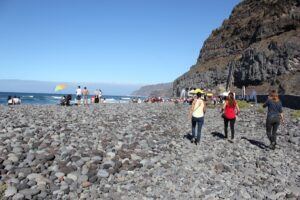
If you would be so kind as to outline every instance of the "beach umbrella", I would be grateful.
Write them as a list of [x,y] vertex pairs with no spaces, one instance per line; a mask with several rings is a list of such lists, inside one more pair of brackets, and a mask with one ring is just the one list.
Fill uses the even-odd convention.
[[60,84],[55,87],[55,92],[61,91],[62,90],[66,88],[68,86],[65,84]]
[[200,93],[204,93],[204,91],[198,88],[198,90],[197,88],[194,92],[195,94]]
[[195,90],[190,90],[189,93],[194,94],[195,92]]

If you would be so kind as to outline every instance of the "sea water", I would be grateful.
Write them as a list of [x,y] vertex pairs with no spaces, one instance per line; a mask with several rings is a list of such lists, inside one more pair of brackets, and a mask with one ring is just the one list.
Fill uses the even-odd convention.
[[[30,104],[47,105],[51,104],[53,105],[58,104],[60,103],[60,99],[65,95],[65,96],[68,94],[54,94],[48,93],[50,94],[42,93],[26,93],[6,92],[0,92],[0,104],[7,104],[8,95],[13,97],[16,96],[21,98],[22,104]],[[105,98],[105,102],[108,103],[129,103],[132,97],[128,96],[107,95],[103,95],[102,98]],[[72,95],[72,99],[71,103],[75,103],[75,95]],[[89,95],[89,103],[92,96],[94,95]]]

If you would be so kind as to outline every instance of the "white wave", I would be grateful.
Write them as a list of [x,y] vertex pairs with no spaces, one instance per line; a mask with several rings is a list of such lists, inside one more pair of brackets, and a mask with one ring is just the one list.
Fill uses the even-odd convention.
[[131,100],[131,98],[126,98],[128,97],[124,98],[120,98],[123,100]]
[[61,99],[61,96],[51,96],[52,98],[57,99]]
[[21,96],[24,98],[33,98],[35,97],[31,95],[29,96]]

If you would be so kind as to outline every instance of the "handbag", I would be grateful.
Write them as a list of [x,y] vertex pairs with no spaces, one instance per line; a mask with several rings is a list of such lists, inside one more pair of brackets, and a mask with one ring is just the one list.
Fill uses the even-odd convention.
[[223,112],[221,116],[224,120],[225,118],[225,114]]

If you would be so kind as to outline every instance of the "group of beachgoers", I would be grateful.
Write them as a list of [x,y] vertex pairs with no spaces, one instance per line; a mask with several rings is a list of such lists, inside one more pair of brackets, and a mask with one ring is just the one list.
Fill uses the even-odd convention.
[[[81,101],[83,100],[83,104],[85,105],[88,105],[89,101],[88,96],[89,98],[89,91],[86,86],[82,89],[81,90],[81,86],[78,86],[77,90],[76,88],[76,99],[77,105],[81,105]],[[96,104],[101,102],[102,98],[102,93],[101,89],[98,89],[94,91],[94,96],[91,97],[91,103],[96,103]]]
[[[279,98],[278,94],[274,89],[269,94],[268,99],[263,105],[264,109],[267,106],[268,110],[266,122],[266,132],[267,136],[270,141],[270,145],[269,148],[273,150],[276,148],[276,143],[277,131],[280,124],[284,123],[284,119],[282,107],[282,104]],[[221,116],[224,120],[224,134],[226,139],[229,139],[230,142],[234,142],[236,117],[240,114],[240,110],[234,94],[233,92],[229,92],[228,96],[225,99],[224,103],[220,112]],[[191,108],[190,107],[189,118],[191,119],[192,127],[192,134],[191,143],[199,144],[201,136],[201,130],[204,123],[205,114],[206,110],[206,103],[203,97],[203,93],[198,93],[194,96]],[[230,125],[231,135],[230,140],[228,137],[228,125]]]
[[16,96],[11,97],[13,96],[8,96],[7,101],[7,105],[20,105],[21,103],[21,98]]
[[[219,104],[223,104],[229,92],[224,92],[220,94],[217,95],[210,91],[212,90],[208,89],[199,89],[195,88],[191,87],[193,88],[183,88],[180,94],[180,98],[175,100],[178,102],[185,103],[193,104],[192,103],[194,99],[193,96],[195,94],[194,91],[201,90],[203,94],[202,98],[207,102],[207,101],[211,101],[213,104],[214,105]],[[246,92],[245,86],[243,86],[242,89],[242,95],[236,97],[234,92],[234,97],[248,102],[254,102],[256,105],[257,103],[257,93],[254,88],[250,94],[249,96]]]
[[[89,103],[89,91],[86,86],[82,89],[81,90],[81,86],[78,86],[76,90],[76,95],[75,100],[76,98],[76,105],[80,106],[82,102],[82,100],[84,105],[88,105]],[[92,103],[96,103],[96,104],[104,101],[104,99],[102,99],[102,92],[100,89],[98,89],[94,91],[94,96],[92,96],[90,102]],[[60,101],[60,105],[65,106],[70,106],[71,104],[72,96],[70,95],[66,95],[68,96],[62,96],[61,100]]]

